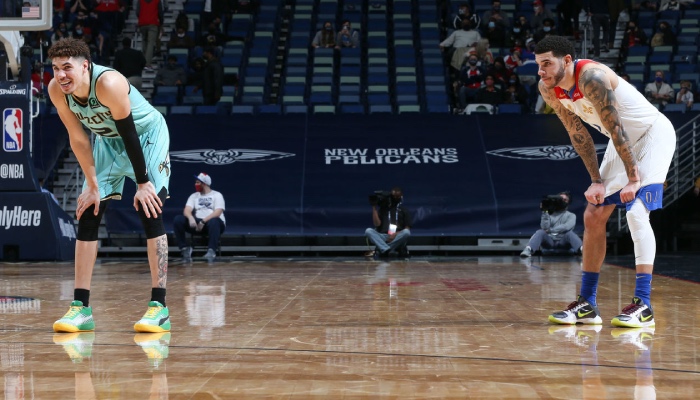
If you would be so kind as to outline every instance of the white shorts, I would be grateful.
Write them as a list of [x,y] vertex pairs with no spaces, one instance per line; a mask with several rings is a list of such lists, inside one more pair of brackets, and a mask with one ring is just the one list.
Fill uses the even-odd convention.
[[[636,157],[642,187],[652,184],[664,183],[676,148],[676,135],[674,127],[664,115],[660,114],[658,118],[645,134],[632,146],[632,150]],[[606,189],[605,198],[627,186],[628,176],[624,165],[616,150],[612,140],[610,140],[600,166],[600,174]]]

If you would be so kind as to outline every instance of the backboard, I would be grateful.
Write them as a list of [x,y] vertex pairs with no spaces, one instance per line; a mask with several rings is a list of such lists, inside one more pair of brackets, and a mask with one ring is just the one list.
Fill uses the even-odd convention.
[[0,0],[0,30],[7,31],[36,31],[47,30],[51,28],[53,15],[53,9],[52,0]]

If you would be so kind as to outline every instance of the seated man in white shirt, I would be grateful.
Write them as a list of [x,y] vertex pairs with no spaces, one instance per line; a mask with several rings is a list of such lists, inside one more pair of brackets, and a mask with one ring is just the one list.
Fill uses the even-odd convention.
[[205,173],[201,173],[195,177],[195,192],[189,196],[182,214],[175,217],[173,224],[175,236],[182,255],[183,261],[187,262],[191,261],[192,247],[187,244],[185,232],[209,235],[208,249],[204,257],[211,261],[215,258],[220,237],[225,229],[225,202],[222,194],[211,189],[211,177]]

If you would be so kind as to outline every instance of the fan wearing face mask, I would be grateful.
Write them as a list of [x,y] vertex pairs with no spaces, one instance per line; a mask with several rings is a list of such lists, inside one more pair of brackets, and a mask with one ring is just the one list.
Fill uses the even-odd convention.
[[215,258],[220,236],[225,230],[226,222],[224,213],[225,209],[225,203],[223,195],[219,192],[211,189],[212,179],[208,174],[203,172],[195,177],[195,192],[189,196],[182,214],[175,217],[173,224],[174,234],[184,262],[191,262],[192,248],[186,241],[185,232],[209,235],[208,249],[204,257],[211,261]]
[[664,75],[663,71],[659,70],[655,72],[654,81],[646,85],[645,90],[645,94],[647,98],[652,104],[665,105],[674,98],[674,90],[668,83],[664,82]]

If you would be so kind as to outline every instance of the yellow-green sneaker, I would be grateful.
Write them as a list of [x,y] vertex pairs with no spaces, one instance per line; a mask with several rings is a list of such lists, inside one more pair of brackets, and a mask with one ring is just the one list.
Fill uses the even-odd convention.
[[53,324],[53,328],[55,332],[66,332],[70,333],[77,332],[93,331],[95,327],[94,321],[92,315],[92,311],[91,307],[85,307],[81,301],[73,300],[67,313]]
[[152,367],[158,368],[169,355],[169,345],[171,336],[171,332],[161,332],[159,333],[137,333],[134,338],[135,343],[139,345],[143,350],[145,352]]
[[54,343],[57,344],[62,345],[65,351],[69,356],[74,364],[82,362],[84,358],[90,358],[92,353],[92,349],[95,338],[95,332],[74,332],[72,333],[60,333],[54,334],[53,339]]
[[156,301],[150,301],[148,310],[141,319],[134,326],[135,332],[149,332],[154,333],[170,331],[171,327],[168,308],[163,306],[162,304]]

